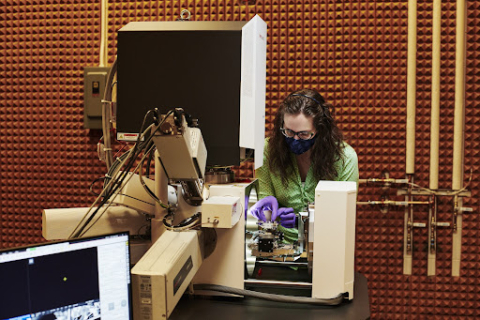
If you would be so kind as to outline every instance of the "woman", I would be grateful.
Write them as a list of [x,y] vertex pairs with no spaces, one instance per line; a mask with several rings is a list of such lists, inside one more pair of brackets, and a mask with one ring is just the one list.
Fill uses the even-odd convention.
[[306,210],[308,204],[314,202],[316,186],[320,180],[353,181],[358,182],[358,163],[357,156],[353,148],[344,142],[342,131],[338,128],[333,115],[334,109],[332,105],[325,102],[324,98],[315,90],[305,89],[291,93],[281,104],[276,115],[272,136],[267,141],[264,153],[264,165],[255,171],[256,177],[259,181],[258,201],[249,211],[255,218],[265,221],[264,210],[272,211],[272,221],[279,217],[282,226],[286,228],[294,228],[296,224],[296,213]]

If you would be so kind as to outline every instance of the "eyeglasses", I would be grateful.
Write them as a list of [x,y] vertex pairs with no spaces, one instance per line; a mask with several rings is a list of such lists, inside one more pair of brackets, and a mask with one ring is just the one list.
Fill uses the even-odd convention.
[[280,128],[280,130],[284,136],[285,136],[289,138],[294,138],[296,135],[299,139],[303,140],[307,140],[312,139],[315,135],[315,133],[314,132],[304,131],[296,132],[292,130],[283,128]]

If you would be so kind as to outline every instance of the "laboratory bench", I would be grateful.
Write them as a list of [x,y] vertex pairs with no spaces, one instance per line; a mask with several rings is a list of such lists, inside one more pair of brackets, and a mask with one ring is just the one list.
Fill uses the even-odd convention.
[[320,319],[337,320],[357,320],[370,318],[370,305],[367,280],[365,276],[359,273],[355,273],[354,292],[354,299],[350,300],[346,300],[339,305],[335,306],[326,306],[306,304],[290,303],[279,302],[249,297],[220,297],[184,295],[179,302],[169,319],[173,320],[180,319],[184,320],[193,319],[206,319],[213,320],[218,319],[239,320],[262,319],[271,319],[280,320],[284,319],[299,320]]

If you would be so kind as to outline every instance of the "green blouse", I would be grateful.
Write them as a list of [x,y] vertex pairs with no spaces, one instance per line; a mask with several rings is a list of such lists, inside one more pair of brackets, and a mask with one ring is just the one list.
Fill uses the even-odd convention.
[[[256,170],[255,175],[259,182],[259,189],[258,200],[267,196],[272,195],[276,197],[280,207],[292,207],[296,213],[306,210],[308,204],[314,202],[315,194],[315,189],[319,181],[314,178],[312,166],[310,167],[306,177],[305,183],[302,183],[295,155],[290,153],[294,167],[294,174],[288,178],[288,184],[286,187],[282,182],[281,177],[271,172],[267,161],[268,155],[268,138],[265,144],[263,166]],[[334,181],[353,181],[358,183],[359,176],[357,155],[354,149],[346,143],[344,143],[344,158],[335,163],[338,174]]]

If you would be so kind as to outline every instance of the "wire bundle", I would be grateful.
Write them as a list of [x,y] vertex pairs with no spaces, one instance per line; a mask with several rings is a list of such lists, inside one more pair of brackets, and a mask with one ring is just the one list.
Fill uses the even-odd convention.
[[[144,161],[156,149],[152,139],[156,132],[167,118],[176,111],[171,109],[160,122],[159,109],[147,111],[140,130],[141,133],[133,147],[118,158],[114,162],[111,166],[105,178],[104,187],[102,191],[98,196],[87,212],[69,236],[69,238],[73,238],[82,237],[101,217],[124,186],[133,175],[129,175],[138,157],[143,153],[143,156],[135,168],[133,172],[139,171],[141,174]],[[161,202],[159,198],[148,188],[141,178],[142,185],[152,197],[164,207],[168,207]],[[153,111],[154,117],[157,121],[159,125],[151,124],[145,129],[146,120]],[[147,138],[143,141],[146,136]]]

